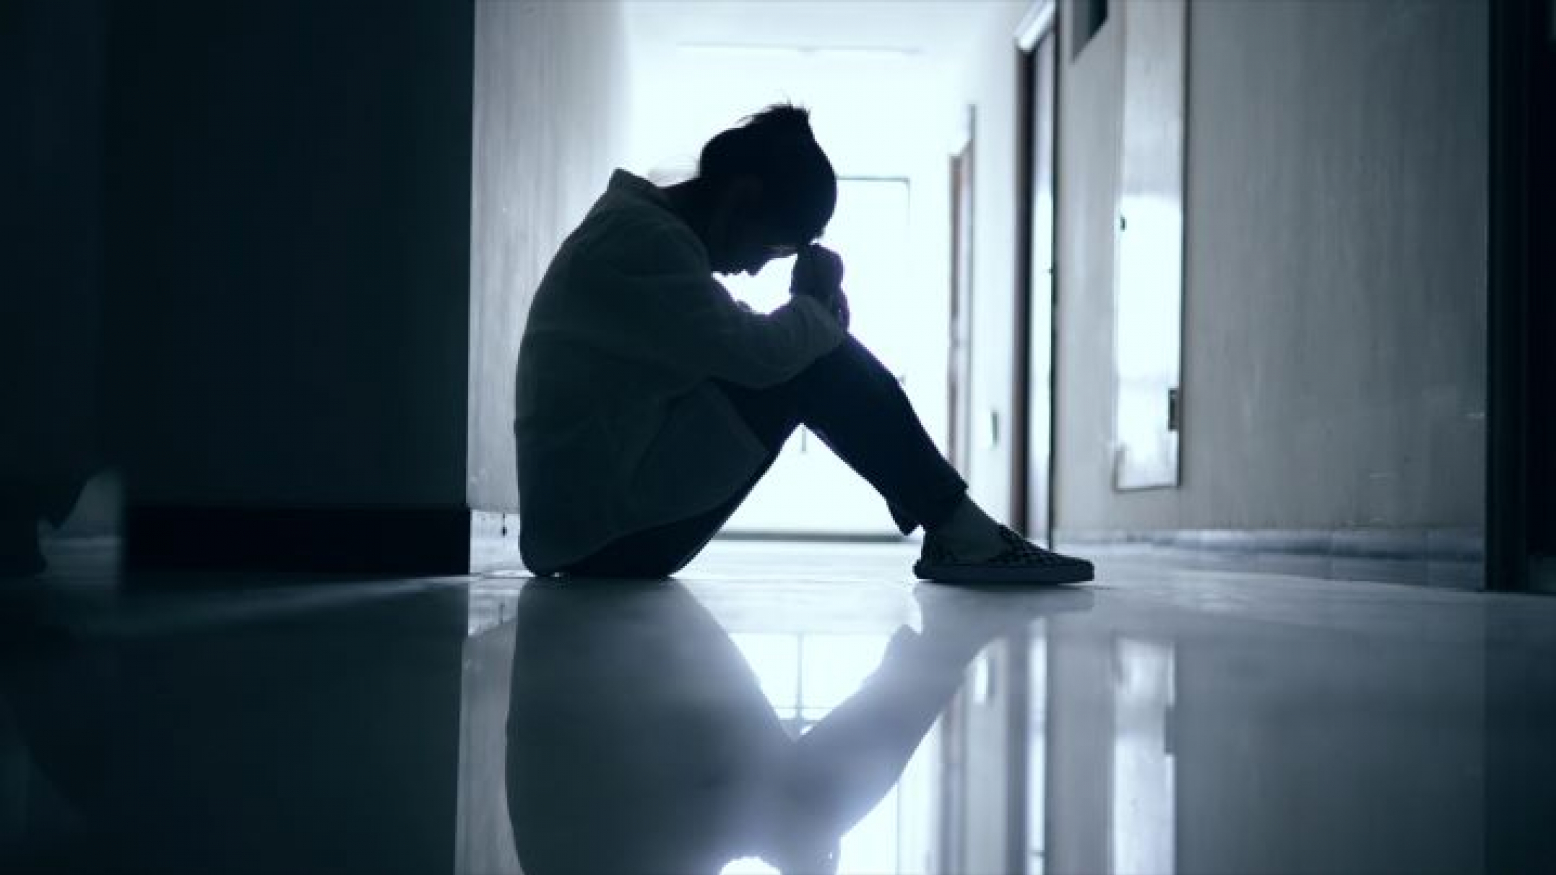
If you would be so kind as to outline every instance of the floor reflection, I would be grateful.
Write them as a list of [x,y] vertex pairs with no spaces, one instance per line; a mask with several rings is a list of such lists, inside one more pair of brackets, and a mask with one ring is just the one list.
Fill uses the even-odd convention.
[[788,549],[830,570],[802,579],[760,555],[684,583],[556,584],[508,578],[408,581],[201,580],[180,592],[119,592],[98,583],[0,595],[0,872],[157,873],[389,872],[488,875],[518,872],[833,873],[1103,873],[1554,872],[1556,867],[1556,601],[1113,566],[1110,583],[1079,590],[981,592],[906,584],[891,576],[901,557],[852,549],[860,568]]
[[1174,646],[1170,643],[1122,637],[1115,640],[1114,720],[1111,787],[1112,799],[1111,855],[1115,873],[1172,873],[1174,865],[1175,800],[1175,758],[1167,735],[1174,697]]
[[[1528,827],[1529,804],[1497,790],[1513,761],[1553,778],[1548,741],[1533,742],[1530,727],[1552,732],[1553,672],[1530,673],[1513,693],[1487,660],[1504,659],[1523,649],[1470,599],[1431,604],[1439,596],[1400,590],[1331,587],[1308,594],[1310,605],[1279,604],[1282,593],[1220,614],[1112,597],[1096,613],[1049,622],[1044,640],[1034,642],[1034,664],[1043,660],[1040,728],[1034,730],[1033,804],[1044,812],[1030,824],[1030,873],[1252,873],[1537,871],[1526,864],[1548,852],[1549,842]],[[1208,583],[1190,594],[1196,602],[1222,597],[1222,592]],[[1550,784],[1536,794],[1521,790],[1522,799],[1551,798]],[[1526,602],[1518,608],[1536,613],[1547,606]],[[1511,870],[1495,864],[1498,859],[1521,861]]]
[[778,870],[785,873],[919,871],[936,828],[932,818],[893,830],[870,829],[868,816],[888,798],[937,718],[962,684],[968,663],[994,639],[1024,630],[1042,612],[1084,607],[1088,594],[1060,591],[993,604],[987,596],[930,588],[918,590],[923,629],[902,628],[883,641],[864,636],[825,636],[814,640],[729,634],[680,583],[658,584],[530,584],[519,598],[508,728],[507,795],[518,862],[529,875],[557,872],[726,872]]
[[[0,770],[6,798],[0,812],[0,871],[120,873],[429,872],[447,870],[453,857],[460,697],[460,662],[467,608],[464,588],[363,584],[347,604],[323,609],[282,588],[208,596],[126,597],[90,611],[44,604],[21,611],[10,601],[0,627]],[[245,606],[243,612],[194,610],[209,601]]]

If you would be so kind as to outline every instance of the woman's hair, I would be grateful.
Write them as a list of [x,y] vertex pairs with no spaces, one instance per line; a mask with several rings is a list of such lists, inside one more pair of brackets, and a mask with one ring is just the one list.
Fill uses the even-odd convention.
[[783,233],[794,235],[796,245],[810,242],[821,234],[834,212],[837,195],[837,180],[832,165],[815,140],[806,109],[789,104],[776,104],[742,121],[741,126],[721,132],[704,146],[699,161],[699,178],[715,184],[726,183],[744,175],[761,182],[764,219]]

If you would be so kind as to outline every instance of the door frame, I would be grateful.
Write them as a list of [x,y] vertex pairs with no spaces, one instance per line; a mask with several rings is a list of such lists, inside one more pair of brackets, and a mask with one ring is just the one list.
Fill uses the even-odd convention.
[[973,380],[971,351],[976,235],[976,153],[977,119],[976,106],[969,104],[965,110],[965,120],[948,163],[951,218],[949,261],[950,307],[948,327],[950,345],[947,370],[948,456],[953,466],[965,477],[970,471],[973,425],[971,397]]
[[[1057,0],[1033,0],[1015,32],[1016,114],[1016,223],[1012,402],[1010,524],[1025,535],[1053,545],[1056,430],[1054,417],[1057,382],[1057,338],[1058,271],[1053,269],[1049,284],[1050,335],[1048,344],[1049,404],[1047,472],[1043,531],[1030,531],[1031,435],[1032,343],[1031,328],[1033,276],[1032,264],[1035,217],[1033,194],[1036,178],[1037,144],[1034,134],[1034,95],[1037,70],[1037,47],[1046,36],[1054,40],[1051,72],[1053,99],[1049,108],[1052,135],[1051,182],[1056,217],[1060,200],[1059,177],[1060,61]],[[1052,247],[1057,262],[1057,224],[1055,220]]]
[[1552,200],[1556,198],[1556,169],[1544,158],[1556,137],[1550,113],[1556,98],[1536,86],[1556,70],[1556,4],[1548,0],[1511,0],[1490,5],[1490,202],[1487,321],[1487,404],[1484,585],[1489,590],[1556,593],[1556,501],[1549,491],[1556,482],[1556,458],[1549,446],[1556,429],[1556,355],[1543,339],[1556,319],[1551,303],[1536,291],[1547,289],[1556,273],[1556,262],[1540,243],[1553,233]]

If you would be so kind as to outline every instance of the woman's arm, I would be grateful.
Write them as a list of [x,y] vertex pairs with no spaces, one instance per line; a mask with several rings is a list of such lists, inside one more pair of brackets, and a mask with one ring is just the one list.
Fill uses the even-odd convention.
[[769,315],[743,308],[712,276],[695,238],[664,228],[648,228],[634,235],[630,243],[604,257],[581,257],[578,269],[584,272],[580,286],[591,298],[590,322],[608,348],[623,355],[755,388],[782,383],[837,346],[846,332],[838,314],[829,305],[810,296],[796,295]]

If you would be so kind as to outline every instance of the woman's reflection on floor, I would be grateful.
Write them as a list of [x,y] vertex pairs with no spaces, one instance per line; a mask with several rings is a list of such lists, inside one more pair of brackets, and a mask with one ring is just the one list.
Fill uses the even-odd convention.
[[904,626],[892,637],[880,665],[858,691],[798,739],[790,736],[766,699],[755,674],[717,621],[680,583],[590,583],[535,582],[525,587],[519,603],[508,729],[507,775],[509,808],[520,865],[530,875],[558,872],[640,872],[717,873],[733,860],[755,856],[786,873],[836,872],[840,839],[892,788],[920,742],[962,682],[965,666],[992,640],[1052,611],[1083,608],[1091,596],[1075,590],[989,595],[922,585],[915,593],[923,614],[922,632]]

